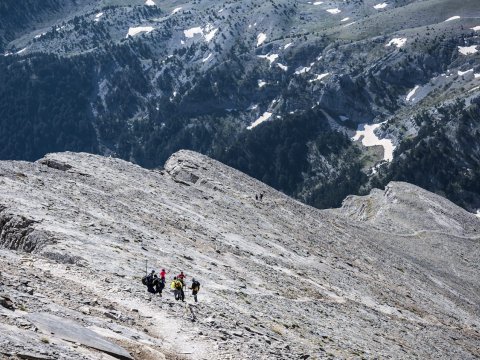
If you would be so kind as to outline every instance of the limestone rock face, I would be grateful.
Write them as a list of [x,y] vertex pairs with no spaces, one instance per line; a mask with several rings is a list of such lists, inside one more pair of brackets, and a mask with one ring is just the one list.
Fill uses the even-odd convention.
[[[473,215],[434,194],[405,183],[392,183],[384,190],[376,190],[366,197],[347,197],[342,208],[321,211],[302,204],[237,171],[197,153],[182,150],[170,157],[163,170],[148,170],[121,160],[80,153],[53,153],[36,162],[0,162],[0,292],[11,306],[0,307],[0,354],[7,356],[67,359],[93,359],[114,357],[139,359],[186,358],[195,359],[410,358],[471,359],[480,357],[480,279],[480,221]],[[183,270],[189,285],[193,276],[202,283],[196,304],[188,291],[185,303],[175,301],[169,290],[169,281]],[[167,269],[167,285],[162,297],[148,293],[140,281],[146,271]],[[88,334],[88,342],[64,338],[37,319],[57,319],[69,324],[76,334]],[[262,201],[254,199],[262,193]]]

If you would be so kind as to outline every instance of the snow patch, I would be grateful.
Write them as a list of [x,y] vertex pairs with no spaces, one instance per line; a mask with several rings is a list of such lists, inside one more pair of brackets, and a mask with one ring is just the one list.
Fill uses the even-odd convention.
[[374,9],[378,10],[386,8],[388,5],[388,3],[384,2],[373,6]]
[[96,22],[100,21],[100,18],[105,14],[102,12],[98,13],[95,15],[95,17],[94,21]]
[[156,3],[152,0],[146,0],[145,5],[148,6],[156,6]]
[[478,31],[480,31],[480,26],[476,26],[472,28],[471,29],[471,30]]
[[196,35],[198,34],[204,37],[205,41],[209,42],[213,39],[216,34],[218,30],[218,28],[214,28],[212,24],[207,24],[204,28],[198,27],[194,27],[183,31],[186,38],[192,38]]
[[130,37],[128,36],[132,36],[132,37],[140,33],[144,32],[148,33],[154,30],[156,28],[152,27],[131,27],[133,28],[129,28],[126,38]]
[[268,120],[272,115],[272,113],[268,112],[264,112],[262,115],[249,126],[248,125],[247,129],[250,130],[262,123]]
[[457,74],[459,75],[457,76],[462,76],[466,74],[474,71],[473,68],[465,71],[462,71],[458,70]]
[[324,78],[330,74],[330,73],[326,72],[328,73],[318,74],[317,73],[317,77],[313,79],[309,80],[310,83],[322,80]]
[[352,22],[351,22],[344,25],[344,27],[348,27],[356,23],[356,21]]
[[342,19],[341,22],[345,22],[351,19],[348,17],[346,17]]
[[284,71],[287,71],[288,70],[288,66],[284,65],[280,63],[277,63],[277,66]]
[[391,40],[384,46],[389,47],[394,45],[398,48],[399,48],[403,47],[406,43],[407,42],[407,38],[395,38]]
[[414,96],[416,92],[420,87],[421,86],[417,85],[407,94],[406,99],[406,101],[410,101],[410,100],[414,101],[416,99],[412,97]]
[[311,67],[302,67],[304,68],[300,68],[295,71],[295,74],[298,75],[306,73],[310,71],[311,69]]
[[349,120],[349,117],[342,115],[340,115],[339,118],[342,122]]
[[178,7],[174,9],[173,9],[171,13],[172,15],[180,11],[181,9],[182,11],[182,7]]
[[257,47],[264,43],[267,38],[267,35],[263,33],[261,33],[257,35]]
[[445,20],[444,22],[447,22],[460,19],[462,18],[459,16],[454,16],[452,17],[451,17]]
[[201,27],[194,27],[186,30],[184,30],[184,33],[185,37],[189,38],[193,38],[196,34],[200,34],[203,35],[203,31]]
[[289,43],[288,43],[285,45],[284,45],[283,49],[285,50],[289,48],[289,47],[293,45],[293,43],[291,42]]
[[480,210],[477,210],[476,214],[475,214],[479,219],[480,217]]
[[331,14],[338,14],[342,11],[341,10],[337,8],[333,8],[331,9],[327,9],[326,11]]
[[480,78],[480,73],[475,73],[474,76],[475,80],[476,79]]
[[267,59],[270,63],[271,64],[276,61],[279,56],[278,54],[271,54],[267,55],[258,55],[258,57],[263,59]]
[[352,139],[354,141],[359,141],[362,137],[362,144],[367,147],[376,146],[382,146],[384,149],[384,160],[389,162],[393,160],[393,152],[395,148],[391,140],[387,139],[380,139],[375,135],[374,131],[380,127],[383,123],[369,125],[367,124],[361,124],[359,125],[355,135]]
[[204,36],[206,41],[209,42],[213,39],[218,30],[218,28],[214,28],[216,29],[206,30],[208,31]]
[[471,46],[465,46],[467,47],[458,46],[459,52],[463,55],[467,55],[474,54],[478,52],[477,47],[477,45],[473,45]]
[[258,80],[258,87],[260,88],[264,87],[267,83],[263,80]]
[[27,47],[24,48],[15,53],[16,54],[18,55],[21,54],[27,50]]
[[210,60],[212,57],[213,56],[211,52],[206,58],[202,59],[203,64],[204,63]]
[[314,5],[319,5],[323,4],[323,1],[317,1],[312,4]]

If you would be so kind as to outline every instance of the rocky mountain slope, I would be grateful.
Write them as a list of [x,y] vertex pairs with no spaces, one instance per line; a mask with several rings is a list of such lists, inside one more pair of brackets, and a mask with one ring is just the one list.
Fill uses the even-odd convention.
[[[0,352],[4,358],[55,359],[249,359],[404,358],[474,359],[479,357],[480,325],[480,287],[479,278],[480,220],[445,199],[410,184],[395,182],[364,197],[348,197],[340,210],[318,210],[298,202],[248,176],[197,153],[181,151],[171,156],[162,171],[145,169],[122,160],[80,153],[53,153],[36,162],[0,161]],[[202,283],[198,304],[188,295],[185,304],[175,301],[167,290],[163,297],[149,296],[140,279],[147,269],[166,267],[169,279],[181,270]],[[263,192],[262,202],[254,197]]]
[[[0,5],[0,80],[0,159],[36,160],[51,151],[84,151],[116,156],[150,168],[161,166],[173,152],[185,148],[201,152],[231,165],[306,203],[322,208],[337,206],[347,194],[368,192],[372,186],[384,186],[391,180],[409,181],[443,195],[472,212],[480,208],[479,181],[476,169],[480,168],[478,140],[480,78],[479,51],[480,11],[477,0],[456,1],[452,0],[330,1],[274,0],[269,1],[157,0],[31,0],[19,2],[10,0]],[[464,133],[472,133],[473,141],[464,141]],[[439,149],[438,142],[449,144]],[[471,117],[465,124],[465,113]]]

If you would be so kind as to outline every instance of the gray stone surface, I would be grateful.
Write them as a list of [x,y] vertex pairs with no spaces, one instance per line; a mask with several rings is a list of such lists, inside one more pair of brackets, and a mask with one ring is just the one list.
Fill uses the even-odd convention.
[[[0,345],[9,353],[29,352],[64,359],[98,359],[101,355],[97,350],[64,340],[57,333],[46,336],[31,318],[31,313],[44,313],[71,320],[125,349],[136,359],[174,358],[180,356],[195,359],[402,358],[475,359],[479,357],[480,325],[479,235],[480,221],[474,216],[440,197],[406,183],[393,183],[385,190],[376,190],[366,197],[349,197],[341,209],[320,211],[304,205],[239,172],[199,154],[183,150],[173,155],[162,170],[147,170],[121,160],[85,154],[65,153],[48,155],[45,160],[71,166],[62,171],[37,162],[0,162],[0,209],[12,219],[29,219],[28,226],[8,226],[6,236],[0,236],[0,293],[7,293],[15,304],[15,311],[0,308]],[[189,282],[195,276],[202,284],[197,304],[187,291],[186,304],[175,301],[167,286],[162,297],[149,295],[140,280],[146,269],[167,269],[167,282],[183,269]],[[12,239],[25,239],[15,242],[33,245],[11,247]],[[41,241],[29,241],[30,234],[40,234]],[[266,193],[262,201],[255,201],[255,193]]]
[[106,340],[96,333],[68,319],[65,319],[51,314],[41,313],[31,313],[27,318],[31,321],[43,332],[68,341],[85,345],[109,354],[120,359],[133,359],[127,351],[121,347]]

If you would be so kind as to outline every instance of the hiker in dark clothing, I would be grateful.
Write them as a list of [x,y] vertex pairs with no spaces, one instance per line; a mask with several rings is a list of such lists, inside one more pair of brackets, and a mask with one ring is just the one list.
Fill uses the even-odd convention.
[[197,295],[200,289],[200,283],[196,280],[193,277],[192,282],[192,284],[190,288],[192,290],[192,294],[194,298],[195,302],[198,302]]
[[262,193],[264,192],[260,193],[260,197],[259,198],[261,202],[263,199],[264,193]]
[[154,279],[153,284],[155,287],[155,293],[158,293],[162,298],[162,292],[165,286],[165,282],[160,278],[159,278],[155,275],[154,274]]
[[156,293],[156,291],[154,287],[154,283],[157,278],[157,275],[153,273],[155,272],[152,269],[152,272],[148,275],[146,279],[147,291],[154,294]]

